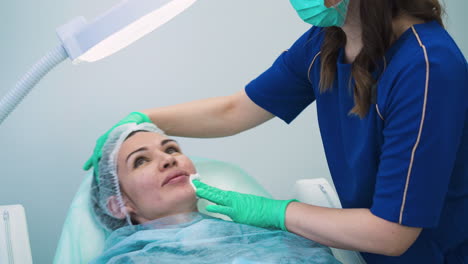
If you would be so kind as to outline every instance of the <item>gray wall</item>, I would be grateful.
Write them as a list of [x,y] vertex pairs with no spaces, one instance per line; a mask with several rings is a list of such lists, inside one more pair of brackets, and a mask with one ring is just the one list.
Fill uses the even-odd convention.
[[[80,168],[91,152],[96,138],[117,121],[131,111],[174,104],[197,99],[234,93],[267,68],[282,51],[290,46],[297,37],[309,27],[296,16],[288,1],[251,0],[203,0],[157,31],[117,54],[97,63],[74,66],[67,60],[47,76],[0,127],[0,204],[23,204],[26,209],[33,255],[35,263],[51,263],[67,209],[84,173]],[[329,177],[316,120],[315,106],[310,106],[290,127],[276,119],[254,130],[224,139],[178,139],[188,154],[220,159],[235,163],[246,169],[277,198],[288,198],[295,180],[313,177]],[[90,20],[118,1],[105,0],[55,1],[50,0],[34,1],[17,0],[4,2],[0,11],[1,22],[0,63],[0,95],[4,94],[28,68],[34,62],[58,43],[54,29],[80,14]],[[468,2],[464,0],[448,0],[447,4],[449,17],[449,29],[464,52],[468,55],[468,38],[466,33]]]

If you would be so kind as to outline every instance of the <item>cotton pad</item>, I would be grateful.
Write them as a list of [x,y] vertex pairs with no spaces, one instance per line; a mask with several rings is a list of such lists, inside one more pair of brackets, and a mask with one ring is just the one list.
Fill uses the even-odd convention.
[[192,181],[195,180],[200,180],[200,176],[197,172],[196,174],[191,174],[189,177],[189,181],[191,185],[194,190],[195,192],[196,190],[196,188]]

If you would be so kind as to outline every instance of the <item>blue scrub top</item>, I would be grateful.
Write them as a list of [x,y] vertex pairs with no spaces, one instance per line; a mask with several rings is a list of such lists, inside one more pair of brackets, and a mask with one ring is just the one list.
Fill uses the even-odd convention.
[[412,227],[424,228],[417,240],[402,256],[394,257],[366,253],[362,255],[369,264],[404,263],[468,263],[468,66],[465,58],[449,34],[436,21],[419,24],[407,30],[386,53],[382,63],[385,69],[379,77],[374,100],[367,115],[362,119],[349,113],[354,105],[353,91],[350,87],[351,65],[344,62],[342,49],[338,58],[336,77],[332,90],[324,93],[319,93],[319,85],[321,64],[320,49],[325,35],[323,28],[313,27],[297,40],[290,49],[282,53],[270,68],[246,86],[246,93],[256,104],[289,123],[309,105],[316,100],[319,125],[328,164],[336,188],[344,208],[369,208],[374,215],[389,221]]

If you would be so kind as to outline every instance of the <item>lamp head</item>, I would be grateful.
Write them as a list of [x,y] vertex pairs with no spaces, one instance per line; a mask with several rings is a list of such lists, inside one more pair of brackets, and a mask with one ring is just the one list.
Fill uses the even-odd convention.
[[83,61],[92,62],[102,59],[124,48],[167,22],[179,14],[193,4],[197,0],[125,0],[97,18],[93,22],[88,24],[82,17],[77,18],[68,23],[57,30],[58,35],[73,62],[75,63]]

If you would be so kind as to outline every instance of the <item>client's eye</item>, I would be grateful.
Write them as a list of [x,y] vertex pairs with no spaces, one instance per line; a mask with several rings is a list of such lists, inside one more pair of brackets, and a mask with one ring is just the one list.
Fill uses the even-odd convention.
[[143,164],[147,161],[147,159],[143,157],[139,157],[135,159],[134,164],[134,168],[137,168]]
[[166,149],[166,153],[171,154],[176,153],[180,153],[180,150],[178,148],[174,147],[169,147]]

